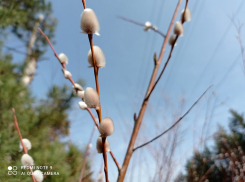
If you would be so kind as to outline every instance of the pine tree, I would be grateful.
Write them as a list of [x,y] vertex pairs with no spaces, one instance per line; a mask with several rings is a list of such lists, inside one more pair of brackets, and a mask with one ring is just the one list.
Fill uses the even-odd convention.
[[[214,138],[215,144],[212,148],[207,146],[205,147],[204,151],[200,152],[196,152],[192,158],[187,161],[186,168],[186,175],[184,175],[185,180],[189,182],[196,181],[203,181],[207,180],[210,182],[218,182],[241,181],[245,181],[243,169],[245,165],[245,157],[244,153],[245,141],[245,136],[244,132],[245,128],[245,121],[243,115],[239,114],[235,111],[231,109],[231,116],[229,126],[229,132],[226,132],[222,126],[219,126]],[[177,177],[175,181],[181,181]],[[182,174],[181,178],[183,182],[183,175]]]

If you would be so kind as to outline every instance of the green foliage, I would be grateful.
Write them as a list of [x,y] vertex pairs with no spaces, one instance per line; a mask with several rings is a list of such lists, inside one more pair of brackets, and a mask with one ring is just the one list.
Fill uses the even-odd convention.
[[231,110],[232,118],[231,116],[230,121],[229,128],[230,132],[226,132],[223,127],[219,126],[218,130],[215,135],[215,143],[214,147],[210,149],[206,146],[203,152],[196,152],[192,158],[187,161],[186,168],[186,175],[180,175],[181,180],[176,179],[176,181],[186,181],[190,182],[195,181],[199,181],[203,177],[211,182],[222,182],[237,181],[242,180],[241,175],[245,159],[244,155],[245,143],[245,121],[242,115],[238,114],[235,110]]
[[[49,38],[52,39],[57,22],[55,18],[51,16],[52,12],[52,7],[51,2],[47,2],[46,0],[0,0],[0,27],[1,35],[8,35],[10,32],[17,37],[21,41],[26,44],[28,43],[30,37],[30,33],[32,32],[34,25],[39,20],[39,16],[41,13],[44,17],[44,19],[40,25],[40,27]],[[35,45],[32,51],[33,56],[37,57],[41,56],[44,52],[44,48],[47,44],[43,36],[39,35],[35,41]]]

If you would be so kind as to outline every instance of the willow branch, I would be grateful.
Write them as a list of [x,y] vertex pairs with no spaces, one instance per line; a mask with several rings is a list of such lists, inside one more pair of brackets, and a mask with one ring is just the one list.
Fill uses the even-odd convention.
[[[58,55],[49,39],[43,32],[40,28],[38,28],[39,32],[43,35],[53,51],[56,58],[59,60],[59,59]],[[97,128],[99,128],[99,126],[93,114],[89,108],[87,108],[87,110],[91,116]],[[75,86],[75,84],[72,78],[69,78],[69,81],[73,84],[71,85]],[[65,64],[61,64],[63,68],[67,70]],[[98,115],[99,115],[99,114],[97,111]],[[96,65],[95,63],[94,65]],[[100,116],[99,118],[101,118]],[[94,61],[94,58],[93,59]]]
[[[128,22],[130,22],[136,25],[143,27],[146,25],[142,23],[136,21],[122,16],[118,16],[118,18]],[[148,28],[154,31],[160,35],[164,38],[167,36],[159,30],[152,26]]]
[[[94,68],[94,73],[96,85],[96,89],[99,96],[100,96],[99,85],[98,70],[99,70],[97,66],[96,65],[95,56],[94,58],[93,41],[93,34],[88,34],[88,37],[90,44],[92,56]],[[104,170],[105,174],[106,182],[109,182],[107,161],[106,144],[105,145],[106,137],[103,137],[102,140],[103,146],[103,150],[104,166]],[[99,121],[100,123],[102,120],[101,109],[101,105],[99,102],[99,109],[96,109],[97,115],[98,113]],[[87,1],[83,0],[82,1],[84,8],[85,10],[86,8],[86,2]]]
[[[96,65],[95,56],[94,57],[93,42],[93,34],[88,34],[88,37],[90,44],[92,56],[94,68],[94,73],[96,85],[96,89],[99,96],[100,98],[99,82],[98,73],[99,69],[98,68]],[[106,137],[104,137],[102,138],[103,152],[104,166],[104,170],[105,174],[106,182],[109,182],[108,172],[107,157],[106,145],[105,140],[106,142]],[[101,105],[99,101],[99,109],[96,109],[96,110],[99,120],[100,123],[102,120],[101,109]]]
[[[25,154],[28,154],[27,150],[23,142],[20,130],[18,124],[17,118],[15,113],[15,109],[13,107],[12,109],[12,113],[13,111],[15,125],[17,129],[20,140]],[[33,182],[36,182],[34,176],[33,175],[33,171],[31,167],[29,167],[29,171],[30,170]]]
[[[88,34],[88,36],[90,44],[92,56],[93,62],[94,73],[96,86],[96,90],[99,96],[100,96],[99,83],[99,78],[98,73],[99,69],[96,65],[95,56],[94,57],[93,41],[93,34]],[[101,122],[102,118],[101,111],[101,105],[99,102],[99,108],[100,109],[96,110],[99,118],[99,122]]]
[[110,154],[114,161],[118,169],[119,173],[120,173],[121,166],[119,164],[114,155],[112,151],[110,151]]
[[[38,29],[39,31],[44,37],[53,51],[55,56],[59,61],[60,62],[58,55],[49,39],[39,27]],[[95,122],[95,125],[97,123],[95,119],[93,118],[95,118],[92,113],[90,109],[88,108],[87,110],[90,114]],[[72,84],[74,87],[75,89],[75,83],[72,78],[69,78],[69,80]],[[61,64],[64,69],[67,70],[65,64]],[[98,123],[96,126],[98,127]]]
[[147,91],[137,118],[137,116],[134,117],[135,121],[135,124],[133,130],[128,147],[123,164],[118,177],[117,182],[123,182],[125,177],[128,166],[133,153],[133,150],[136,139],[142,122],[148,102],[149,99],[148,94],[149,94],[154,83],[163,57],[165,52],[165,50],[167,43],[169,37],[174,23],[179,9],[181,4],[182,0],[179,0],[174,13],[165,38],[163,43],[162,47],[158,60],[155,65],[150,81]]
[[[148,99],[152,93],[158,83],[162,76],[169,62],[172,55],[172,53],[174,49],[176,43],[179,37],[178,35],[177,35],[172,45],[167,61],[166,61],[162,70],[160,74],[155,82],[148,95],[146,98]],[[188,2],[188,0],[186,0],[186,3],[182,18],[182,25],[184,22],[184,17],[185,15]]]
[[83,6],[85,10],[86,8],[86,1],[84,0],[82,0]]
[[99,126],[96,120],[96,119],[93,114],[89,108],[87,108],[87,110],[90,114],[97,128],[99,129]]
[[170,127],[159,135],[155,137],[151,140],[133,149],[133,151],[137,151],[136,150],[149,144],[159,138],[165,134],[173,128],[186,116],[199,101],[212,86],[208,87],[205,91],[195,102],[187,111],[184,115],[183,115]]
[[[54,53],[55,57],[59,60],[58,54],[56,52],[52,44],[49,39],[39,27],[38,29],[39,31],[44,37],[50,46]],[[64,67],[63,63],[62,66]]]
[[206,178],[207,179],[208,176],[210,172],[214,169],[215,165],[214,163],[206,172],[203,177],[199,180],[199,182],[203,182]]

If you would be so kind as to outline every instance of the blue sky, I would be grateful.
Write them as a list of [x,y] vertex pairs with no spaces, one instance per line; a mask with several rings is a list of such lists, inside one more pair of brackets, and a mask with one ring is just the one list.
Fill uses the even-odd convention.
[[[229,18],[234,12],[238,21],[245,22],[244,13],[245,6],[242,0],[208,0],[204,1],[190,0],[188,6],[192,13],[192,20],[184,25],[184,36],[178,39],[178,44],[175,48],[170,62],[167,69],[154,92],[144,119],[144,125],[139,138],[147,140],[156,135],[171,125],[173,114],[177,111],[183,114],[209,85],[214,85],[212,89],[180,124],[182,144],[178,146],[175,157],[178,162],[176,173],[181,170],[187,158],[191,156],[191,149],[200,147],[192,145],[200,139],[200,132],[206,117],[210,124],[207,130],[208,135],[214,132],[218,123],[227,126],[230,108],[234,109],[240,112],[244,112],[245,88],[245,79],[240,48],[236,37],[237,33]],[[116,18],[119,15],[136,20],[143,23],[148,21],[157,26],[159,30],[166,33],[178,0],[168,1],[164,0],[140,1],[123,0],[125,1],[87,1],[87,7],[93,9],[97,15],[101,27],[100,36],[94,36],[94,44],[100,46],[104,52],[106,59],[106,67],[100,70],[99,74],[102,110],[103,117],[109,116],[115,121],[115,135],[108,137],[114,154],[122,165],[124,155],[133,124],[133,113],[138,112],[153,69],[153,52],[159,53],[164,39],[152,31],[146,32],[140,27]],[[72,73],[74,81],[83,78],[86,82],[86,86],[95,87],[93,70],[88,67],[87,54],[90,49],[87,35],[80,33],[80,16],[83,10],[82,2],[78,0],[74,1],[61,0],[52,2],[54,11],[53,16],[59,19],[55,39],[56,43],[54,47],[58,53],[64,52],[69,58],[68,70]],[[63,78],[60,65],[49,47],[45,56],[50,60],[40,62],[38,66],[37,75],[31,85],[34,94],[40,98],[44,97],[51,85],[56,84],[61,85],[70,83]],[[73,108],[69,115],[71,122],[71,141],[82,148],[87,143],[93,123],[87,112],[79,110],[78,106],[75,102]],[[141,160],[155,161],[146,149],[142,149],[142,154],[135,162],[135,169],[149,172],[142,174],[146,179],[156,171],[154,163],[146,168],[138,165]],[[109,174],[111,182],[116,180],[117,170],[109,156]],[[96,154],[93,162],[94,170],[99,171],[102,157]],[[128,174],[126,181],[134,180],[139,182],[138,171],[132,177]],[[179,111],[179,103],[181,98],[185,98],[185,106]],[[168,45],[163,61],[164,64],[170,49]],[[245,36],[245,29],[241,29],[242,41]],[[154,128],[156,123],[160,124],[158,130]],[[98,131],[93,141],[94,147]],[[158,140],[152,145],[160,145]],[[168,99],[171,104],[167,103],[163,97]],[[184,8],[184,0],[180,9]],[[142,143],[137,140],[136,145]],[[184,152],[188,153],[183,157]],[[179,19],[180,11],[177,17]]]

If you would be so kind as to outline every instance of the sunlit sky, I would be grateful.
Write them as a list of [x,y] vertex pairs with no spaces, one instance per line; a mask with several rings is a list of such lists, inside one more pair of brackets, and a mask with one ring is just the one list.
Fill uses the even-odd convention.
[[[190,0],[188,6],[192,13],[191,22],[184,24],[184,36],[179,38],[170,62],[161,80],[152,95],[144,120],[144,127],[140,131],[140,137],[136,145],[155,136],[169,127],[173,121],[173,114],[183,114],[205,90],[208,86],[213,85],[213,87],[201,101],[180,124],[181,141],[175,154],[175,160],[178,161],[175,175],[182,170],[187,158],[191,156],[194,148],[199,149],[201,148],[194,144],[200,140],[200,131],[206,118],[209,124],[205,137],[211,135],[216,129],[218,123],[227,127],[229,115],[229,109],[234,109],[239,112],[244,112],[245,101],[245,78],[240,46],[236,38],[237,33],[235,27],[231,22],[230,17],[234,15],[236,21],[245,22],[245,6],[243,0],[208,0],[204,1],[196,0]],[[164,33],[166,33],[178,0],[154,0],[148,1],[144,0],[138,1],[118,0],[116,1],[87,1],[87,7],[94,9],[100,23],[100,36],[94,36],[94,44],[100,46],[104,52],[106,59],[106,67],[100,70],[99,76],[102,110],[102,117],[110,116],[115,124],[115,134],[109,137],[112,149],[120,164],[122,164],[133,125],[133,113],[139,111],[153,68],[153,52],[159,53],[164,39],[153,31],[145,32],[143,28],[117,18],[120,15],[143,23],[149,21]],[[90,47],[87,35],[80,33],[80,16],[83,10],[82,2],[78,0],[74,1],[61,0],[52,2],[54,11],[53,16],[59,20],[54,40],[56,41],[55,48],[58,53],[64,52],[69,57],[69,63],[67,67],[75,81],[82,77],[86,82],[86,86],[95,87],[93,70],[88,68],[87,55]],[[38,63],[37,75],[31,85],[34,95],[40,98],[44,98],[49,88],[54,84],[62,85],[66,84],[71,85],[69,81],[64,79],[61,71],[61,67],[48,46],[45,56],[50,59]],[[71,141],[82,148],[87,144],[93,123],[88,113],[79,109],[77,103],[77,99],[69,115],[71,122]],[[137,152],[133,157],[140,155],[134,163],[135,171],[132,175],[127,175],[126,181],[140,181],[139,174],[147,181],[155,172],[154,160],[146,148]],[[102,161],[102,155],[95,154],[92,163],[95,178],[97,177]],[[109,156],[109,173],[110,181],[115,181],[117,177],[117,169]],[[98,135],[97,131],[93,141],[92,154],[96,150],[95,145]],[[167,46],[163,62],[165,62],[171,46]],[[179,102],[183,97],[185,101],[184,107],[180,110]],[[141,165],[143,160],[150,162],[150,166]],[[242,41],[245,36],[245,29],[241,30]],[[156,140],[154,145],[160,145],[160,141]],[[184,8],[185,1],[183,1],[180,10]],[[177,20],[181,19],[179,11]],[[155,129],[156,122],[160,128]]]

